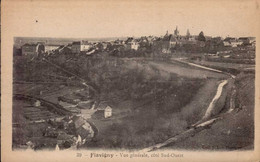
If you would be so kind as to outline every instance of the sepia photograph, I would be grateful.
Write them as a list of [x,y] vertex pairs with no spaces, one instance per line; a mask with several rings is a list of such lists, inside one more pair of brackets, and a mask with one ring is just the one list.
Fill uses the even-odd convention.
[[[197,34],[190,33],[188,28],[186,33],[181,35],[177,26],[172,32],[167,31],[164,36],[148,36],[91,40],[87,39],[37,38],[16,37],[14,41],[13,76],[13,149],[20,148],[42,149],[97,148],[109,148],[142,149],[147,147],[156,148],[166,147],[171,148],[200,149],[222,149],[226,150],[241,149],[253,149],[254,137],[254,92],[255,70],[255,37],[214,37],[206,35],[203,31]],[[216,141],[210,140],[216,136]]]
[[[156,158],[164,160],[182,160],[185,156],[185,152],[251,152],[252,160],[260,160],[255,158],[256,145],[259,141],[256,137],[256,98],[256,73],[256,56],[259,16],[259,1],[228,1],[214,2],[209,0],[193,1],[107,1],[71,1],[67,3],[59,1],[45,1],[39,0],[27,1],[5,0],[1,7],[4,7],[4,36],[8,37],[9,65],[9,89],[3,92],[8,87],[3,84],[1,94],[9,94],[9,105],[3,108],[8,111],[10,118],[9,144],[11,152],[28,153],[75,151],[72,156],[80,158],[84,156],[94,159],[138,158],[145,160]],[[2,98],[2,106],[7,101]],[[126,152],[126,154],[118,153],[118,151]],[[88,154],[83,153],[90,150]]]

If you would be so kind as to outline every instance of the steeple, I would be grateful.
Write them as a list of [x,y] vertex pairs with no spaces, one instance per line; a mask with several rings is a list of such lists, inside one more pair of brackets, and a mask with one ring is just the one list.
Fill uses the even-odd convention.
[[179,35],[178,26],[176,26],[176,28],[174,32],[174,35],[177,36]]
[[166,36],[168,36],[168,31],[167,29],[165,37]]
[[186,37],[190,38],[188,37],[190,37],[190,33],[188,28],[187,31]]

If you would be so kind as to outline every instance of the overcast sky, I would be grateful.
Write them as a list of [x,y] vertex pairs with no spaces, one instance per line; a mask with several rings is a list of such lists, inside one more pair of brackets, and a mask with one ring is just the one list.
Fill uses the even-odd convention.
[[254,36],[256,29],[255,22],[258,5],[256,1],[243,1],[239,0],[234,3],[234,1],[225,1],[221,0],[216,2],[212,1],[197,1],[199,0],[189,1],[123,1],[101,1],[97,2],[91,1],[84,1],[69,2],[65,3],[61,1],[44,1],[34,0],[29,2],[21,1],[15,1],[6,6],[9,12],[4,16],[8,17],[7,22],[10,31],[14,32],[16,36],[58,37],[116,37],[152,35],[160,36],[165,34],[167,30],[172,34],[177,25],[181,34],[185,34],[188,28],[192,35],[197,35],[201,30],[206,35],[227,37],[225,36]]

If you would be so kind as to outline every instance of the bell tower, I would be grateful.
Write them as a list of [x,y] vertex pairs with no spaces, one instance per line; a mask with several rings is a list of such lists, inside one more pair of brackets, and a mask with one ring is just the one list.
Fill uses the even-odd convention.
[[190,38],[190,33],[188,28],[187,30],[186,37],[189,38]]
[[176,29],[174,31],[174,36],[179,36],[178,26],[176,26]]

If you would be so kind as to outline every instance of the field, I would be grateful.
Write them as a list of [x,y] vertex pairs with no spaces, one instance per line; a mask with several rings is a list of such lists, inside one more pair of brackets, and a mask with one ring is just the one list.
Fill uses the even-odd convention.
[[[223,80],[228,79],[228,75],[198,68],[175,62],[146,59],[124,58],[107,57],[105,54],[101,57],[86,57],[79,55],[65,55],[49,56],[48,60],[51,64],[41,60],[41,59],[30,61],[20,58],[14,60],[14,92],[27,94],[40,97],[54,103],[58,103],[58,97],[77,91],[82,88],[82,79],[96,91],[92,92],[91,99],[100,103],[105,103],[112,107],[112,117],[106,119],[99,115],[94,114],[90,120],[98,129],[98,133],[92,141],[86,143],[82,148],[128,149],[141,149],[164,141],[184,131],[202,118],[216,92],[219,83]],[[227,110],[231,87],[233,82],[226,85],[213,113],[215,115]]]
[[237,75],[238,74],[243,71],[245,72],[249,72],[254,73],[255,69],[255,65],[253,64],[245,64],[229,63],[218,62],[208,61],[203,60],[201,61],[194,60],[191,62],[193,62],[197,64],[213,68],[217,69],[233,74]]
[[227,77],[226,75],[218,73],[213,73],[209,71],[202,70],[197,68],[191,68],[186,66],[188,65],[183,65],[179,63],[173,63],[169,65],[169,63],[166,67],[165,64],[161,63],[159,63],[151,62],[150,64],[157,67],[158,68],[162,70],[177,74],[180,76],[184,77],[193,78],[204,78],[204,79],[208,78],[223,79]]
[[241,69],[250,68],[254,68],[255,66],[256,65],[248,64],[244,64],[228,63],[216,62],[201,60],[203,61],[194,61],[192,62],[205,65],[212,66],[227,68],[232,68]]
[[[46,112],[50,115],[54,116],[56,115],[48,111],[43,107],[34,107],[30,102],[26,102],[21,100],[18,100],[14,99],[13,104],[13,136],[17,137],[13,139],[13,147],[17,149],[22,148],[23,144],[24,144],[29,141],[32,141],[36,143],[40,142],[34,139],[38,138],[42,138],[43,133],[44,129],[50,124],[46,123],[40,123],[32,124],[31,122],[36,121],[34,120],[46,119],[46,117],[48,117],[45,112]],[[43,113],[45,113],[46,116],[43,116]]]

